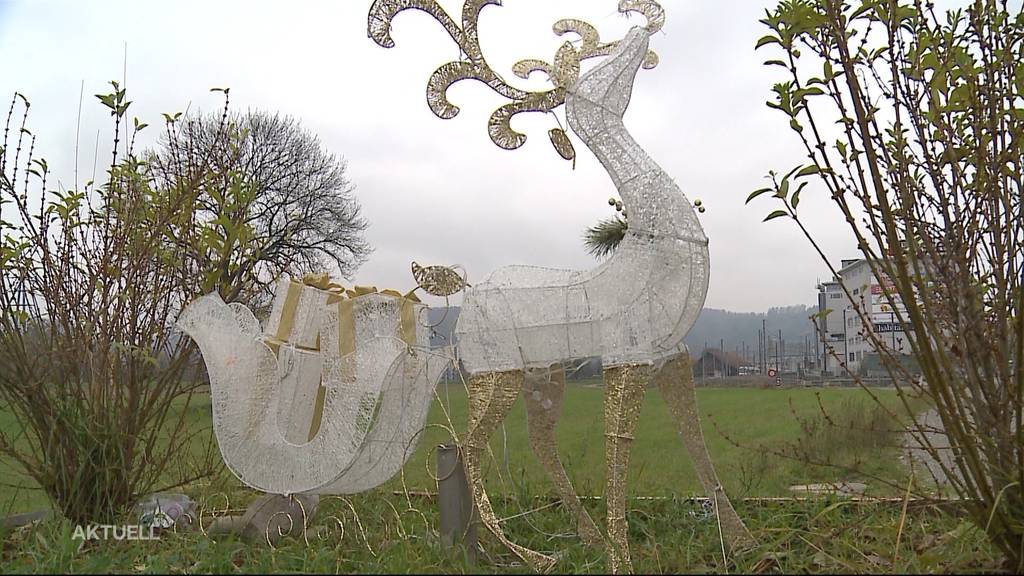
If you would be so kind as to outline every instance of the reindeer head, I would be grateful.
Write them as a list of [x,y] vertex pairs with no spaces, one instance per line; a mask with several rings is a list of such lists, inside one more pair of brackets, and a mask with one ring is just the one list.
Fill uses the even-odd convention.
[[[493,142],[503,149],[512,150],[519,148],[526,142],[527,136],[512,129],[510,124],[513,116],[528,112],[550,113],[565,103],[566,93],[579,77],[581,61],[610,54],[620,42],[602,43],[597,28],[581,20],[565,19],[554,23],[553,30],[556,35],[576,34],[579,38],[575,43],[567,41],[556,52],[552,64],[536,59],[523,60],[513,65],[513,74],[526,80],[534,72],[545,73],[553,87],[549,90],[533,92],[520,89],[509,84],[489,66],[480,48],[478,25],[481,9],[490,4],[501,5],[501,0],[466,0],[463,5],[461,26],[434,0],[375,0],[370,9],[368,20],[368,36],[382,47],[391,48],[395,44],[390,35],[391,22],[398,13],[408,9],[420,10],[433,16],[445,29],[462,50],[463,58],[443,65],[434,72],[427,84],[427,102],[435,115],[443,119],[453,119],[461,110],[447,99],[447,89],[461,80],[477,80],[511,101],[497,109],[490,117],[487,130]],[[663,28],[665,17],[664,10],[654,0],[619,0],[620,13],[639,12],[645,16],[649,35]],[[549,130],[549,137],[557,152],[566,160],[575,160],[575,151],[563,128]],[[647,54],[644,64],[646,70],[658,65],[658,56],[652,51]]]

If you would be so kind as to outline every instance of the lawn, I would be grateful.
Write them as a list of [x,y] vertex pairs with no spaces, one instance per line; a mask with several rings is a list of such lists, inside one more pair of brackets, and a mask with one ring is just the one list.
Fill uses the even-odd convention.
[[[891,495],[899,492],[870,478],[875,475],[903,486],[905,474],[894,434],[853,429],[866,425],[862,420],[880,416],[867,392],[860,389],[701,389],[697,392],[707,444],[725,488],[736,497],[788,495],[790,485],[835,480],[864,481],[872,494]],[[632,451],[629,486],[631,495],[654,496],[688,496],[701,493],[695,474],[660,395],[652,388],[646,398]],[[580,495],[599,495],[603,493],[604,465],[602,389],[592,384],[568,385],[561,421],[557,430],[559,450],[568,473]],[[528,446],[523,403],[521,398],[492,442],[493,455],[488,476],[492,491],[525,491],[542,494],[553,490]],[[447,412],[456,431],[461,433],[466,421],[466,397],[462,385],[441,385],[429,417],[430,425],[401,475],[381,489],[387,491],[402,489],[403,475],[406,488],[415,491],[435,492],[434,447],[449,440]],[[22,512],[45,506],[45,498],[7,462],[0,462],[0,514]],[[834,464],[859,468],[859,473],[833,467],[816,466],[772,454],[785,449],[787,445],[798,445],[823,460],[830,459]],[[211,416],[209,396],[197,396],[187,408],[192,429],[209,429]],[[893,390],[876,390],[883,403],[895,407],[898,401]],[[822,408],[838,424],[835,429],[823,424]],[[0,426],[13,427],[10,415],[0,414]],[[852,414],[854,422],[845,428],[839,421]]]
[[[656,573],[689,572],[954,572],[998,569],[998,561],[981,532],[950,506],[911,506],[903,519],[899,502],[871,504],[831,498],[802,502],[742,501],[743,496],[787,496],[790,484],[832,480],[862,480],[879,496],[897,492],[867,477],[876,475],[902,485],[906,478],[890,423],[881,418],[867,392],[857,389],[708,389],[698,390],[702,419],[709,448],[726,488],[761,545],[750,553],[724,561],[714,519],[698,503],[680,498],[700,493],[692,469],[660,397],[652,390],[647,397],[636,436],[631,467],[630,495],[669,498],[629,500],[630,537],[636,571]],[[200,532],[164,533],[157,542],[82,542],[70,538],[75,528],[62,518],[0,534],[0,572],[416,572],[449,573],[476,570],[516,574],[528,571],[486,534],[480,534],[486,550],[474,568],[439,544],[436,500],[427,493],[435,492],[433,447],[448,440],[446,411],[458,432],[465,423],[466,397],[460,386],[440,387],[430,417],[431,425],[401,475],[375,491],[346,498],[325,497],[308,538],[288,537],[275,550],[229,538],[215,541]],[[599,573],[607,569],[601,550],[586,549],[573,534],[573,520],[547,496],[553,491],[527,446],[524,410],[520,399],[493,443],[488,481],[495,508],[512,540],[559,556],[558,572]],[[603,494],[602,389],[592,385],[569,385],[557,440],[567,469],[582,496]],[[201,506],[204,525],[228,508],[239,512],[256,495],[224,472],[209,483],[184,488]],[[800,446],[808,455],[862,468],[861,474],[772,456],[789,444]],[[38,491],[0,489],[10,512],[22,512],[46,504]],[[185,408],[193,428],[210,430],[210,398],[200,396]],[[24,483],[7,463],[0,463],[0,483]],[[584,502],[599,523],[605,518],[602,501],[589,499]],[[874,391],[885,404],[895,406],[898,401],[892,390]],[[823,426],[822,407],[839,428]],[[12,428],[11,416],[0,414],[0,425]]]
[[[972,573],[997,571],[1000,563],[981,531],[949,507],[911,507],[903,519],[900,504],[871,504],[825,499],[809,502],[737,503],[737,510],[761,544],[749,552],[724,560],[713,516],[705,515],[699,506],[683,500],[631,501],[628,509],[632,557],[637,573]],[[526,573],[530,572],[486,534],[479,535],[485,550],[475,566],[467,565],[460,555],[444,548],[437,537],[437,507],[431,499],[394,497],[378,491],[345,499],[325,499],[306,540],[289,536],[275,548],[228,538],[215,541],[199,532],[163,533],[158,541],[136,542],[100,541],[84,543],[72,538],[74,527],[65,521],[52,520],[7,534],[0,533],[0,572],[7,573],[460,573]],[[538,506],[532,499],[500,498],[493,503],[499,516],[510,519],[503,525],[510,538],[533,549],[559,555],[555,573],[607,573],[603,551],[585,548],[572,533],[571,517],[561,508],[547,507],[528,515],[520,515],[526,506]],[[600,502],[586,501],[595,520],[602,524],[604,512]]]
[[[788,486],[821,481],[865,479],[860,475],[834,468],[812,466],[767,454],[768,450],[780,451],[786,444],[821,444],[822,436],[848,441],[832,442],[830,456],[836,464],[852,466],[858,463],[865,473],[899,482],[905,477],[894,434],[875,434],[872,447],[850,439],[863,440],[864,432],[853,430],[819,430],[808,439],[808,423],[821,421],[821,405],[832,419],[841,420],[844,413],[857,412],[859,417],[872,416],[874,403],[863,389],[723,389],[707,388],[698,390],[698,401],[707,445],[726,489],[740,496],[781,496],[789,494]],[[661,396],[652,388],[646,397],[632,449],[629,484],[632,495],[663,496],[699,494],[700,488],[694,471]],[[561,459],[580,495],[601,495],[604,481],[603,390],[595,385],[569,385],[557,436]],[[551,487],[528,446],[525,411],[521,398],[492,442],[493,466],[503,472],[505,482],[524,483],[537,492]],[[432,464],[430,449],[447,439],[447,431],[434,427],[428,429],[418,451],[404,470],[409,487],[431,489],[433,484],[427,470]],[[440,389],[430,418],[431,424],[446,425],[442,405],[450,406],[451,420],[458,432],[465,426],[466,397],[462,386],[452,386]],[[886,405],[894,407],[899,403],[894,390],[874,390]],[[865,480],[878,493],[892,493],[879,484]],[[489,478],[497,484],[499,475],[493,472]]]

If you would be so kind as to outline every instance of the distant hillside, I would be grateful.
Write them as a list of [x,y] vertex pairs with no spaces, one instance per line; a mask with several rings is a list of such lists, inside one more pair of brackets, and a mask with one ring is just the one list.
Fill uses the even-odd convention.
[[[762,326],[762,320],[766,320],[772,351],[780,329],[786,344],[786,354],[803,353],[802,348],[806,337],[813,344],[813,327],[807,317],[817,311],[811,307],[798,305],[770,309],[766,314],[730,312],[726,310],[704,309],[685,340],[689,348],[696,353],[703,349],[706,341],[708,347],[718,348],[722,339],[727,350],[734,351],[738,346],[742,352],[744,342],[748,351],[756,351],[758,343],[758,331]],[[431,309],[429,314],[430,324],[437,324],[431,339],[431,346],[447,345],[461,309],[453,307],[449,309],[439,308]]]
[[685,340],[688,347],[693,351],[703,350],[706,341],[708,348],[719,348],[722,340],[727,351],[735,351],[738,346],[742,352],[744,342],[747,349],[756,351],[758,343],[758,332],[762,327],[762,319],[766,322],[767,331],[772,343],[777,340],[780,329],[785,342],[787,355],[801,351],[806,336],[813,347],[814,329],[808,317],[816,311],[816,307],[797,305],[770,309],[767,313],[741,313],[708,308],[703,310]]

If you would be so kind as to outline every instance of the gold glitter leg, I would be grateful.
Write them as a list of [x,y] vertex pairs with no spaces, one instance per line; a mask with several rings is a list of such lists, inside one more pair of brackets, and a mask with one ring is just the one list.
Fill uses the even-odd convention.
[[518,370],[514,371],[477,374],[471,377],[468,382],[470,415],[468,431],[464,443],[464,461],[475,503],[481,521],[497,539],[536,571],[547,572],[553,567],[555,559],[515,544],[504,535],[485,490],[481,469],[481,463],[490,438],[504,420],[523,387],[524,373]]
[[606,491],[608,533],[610,541],[608,552],[613,573],[632,573],[632,566],[629,552],[627,523],[625,515],[625,496],[630,447],[647,385],[653,372],[652,365],[629,365],[605,368],[603,376],[605,387],[605,399],[604,403],[605,419],[607,483]]
[[565,386],[565,372],[560,364],[555,364],[548,370],[541,370],[542,374],[532,374],[526,380],[525,400],[528,422],[529,439],[532,449],[558,490],[563,503],[576,518],[578,532],[582,540],[589,546],[600,547],[604,544],[604,538],[586,509],[582,505],[577,494],[568,477],[558,455],[555,434],[555,427],[560,416]]
[[699,415],[689,354],[684,353],[667,361],[654,377],[657,385],[677,426],[679,432],[693,462],[699,479],[709,499],[714,503],[721,527],[723,537],[730,550],[742,550],[756,545],[757,543],[735,511],[718,478],[707,450],[700,424]]

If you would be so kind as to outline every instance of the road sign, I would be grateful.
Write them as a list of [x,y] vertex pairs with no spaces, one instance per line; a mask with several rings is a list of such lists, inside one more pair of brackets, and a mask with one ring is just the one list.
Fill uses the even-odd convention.
[[768,377],[772,378],[776,377],[777,373],[776,369],[769,368],[767,372]]

